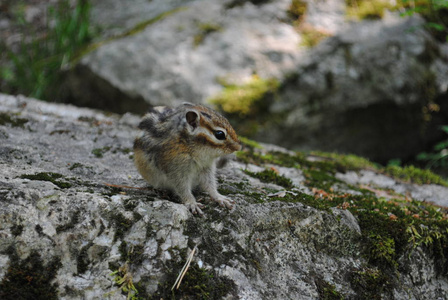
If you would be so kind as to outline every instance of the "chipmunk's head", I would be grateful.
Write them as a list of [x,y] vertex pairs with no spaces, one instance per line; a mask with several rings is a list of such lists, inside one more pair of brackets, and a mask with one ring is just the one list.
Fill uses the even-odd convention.
[[230,124],[227,119],[212,109],[199,105],[184,103],[185,113],[186,128],[192,140],[197,146],[202,147],[210,153],[213,153],[217,156],[229,154],[241,150],[242,146],[233,128]]

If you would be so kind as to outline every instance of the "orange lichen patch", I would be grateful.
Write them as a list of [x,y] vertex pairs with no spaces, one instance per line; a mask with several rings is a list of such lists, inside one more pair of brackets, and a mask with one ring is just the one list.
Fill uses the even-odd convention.
[[392,214],[390,214],[389,217],[390,220],[394,221],[398,219],[398,217],[396,215]]

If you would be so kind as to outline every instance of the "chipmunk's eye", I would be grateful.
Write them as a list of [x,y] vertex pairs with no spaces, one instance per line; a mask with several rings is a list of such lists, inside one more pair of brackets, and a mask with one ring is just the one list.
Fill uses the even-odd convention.
[[224,132],[220,130],[218,130],[214,132],[215,137],[219,140],[225,140],[226,138],[226,136]]

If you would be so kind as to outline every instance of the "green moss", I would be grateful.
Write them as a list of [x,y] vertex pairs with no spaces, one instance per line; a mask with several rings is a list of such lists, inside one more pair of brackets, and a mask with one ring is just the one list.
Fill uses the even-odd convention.
[[351,285],[356,292],[360,299],[383,299],[385,293],[390,294],[393,287],[390,276],[378,269],[366,268],[366,269],[358,271],[353,272],[350,279]]
[[329,191],[333,185],[338,183],[342,183],[343,182],[339,180],[326,172],[316,169],[308,169],[303,171],[306,178],[306,180],[305,184],[311,187],[322,189],[326,191]]
[[433,254],[440,270],[448,270],[448,239],[447,234],[448,230],[447,209],[443,209],[417,201],[410,201],[394,199],[388,201],[372,196],[350,196],[350,199],[344,198],[335,198],[331,201],[342,205],[342,201],[350,203],[348,208],[357,218],[362,231],[364,248],[363,255],[368,259],[369,263],[387,272],[396,270],[398,265],[397,260],[414,247],[419,246],[423,247]]
[[349,154],[345,154],[331,153],[318,151],[314,151],[309,154],[319,158],[326,159],[336,169],[349,170],[372,169],[377,169],[377,165],[369,160],[355,155]]
[[225,8],[230,9],[241,6],[248,2],[249,2],[255,5],[259,5],[266,4],[264,3],[271,1],[269,0],[233,0],[229,2],[228,1],[226,5],[225,3]]
[[221,79],[221,83],[224,87],[223,91],[218,95],[208,100],[208,102],[216,106],[223,111],[230,114],[235,114],[242,117],[247,116],[252,113],[257,107],[259,102],[268,94],[276,93],[280,85],[278,80],[273,78],[269,79],[264,79],[256,75],[254,75],[246,84],[240,85],[230,84]]
[[122,241],[119,247],[119,252],[121,256],[121,260],[126,261],[130,264],[135,265],[140,265],[142,262],[144,258],[144,245],[129,245],[124,241]]
[[281,196],[269,197],[269,201],[277,201],[295,203],[301,203],[308,206],[313,207],[320,210],[326,210],[328,211],[330,207],[332,207],[334,204],[319,198],[300,192],[296,191],[290,193],[289,192],[284,195],[286,196],[279,197]]
[[341,294],[341,293],[336,290],[335,286],[331,284],[320,278],[319,278],[315,280],[315,281],[319,295],[319,299],[322,300],[343,300],[344,298]]
[[14,224],[11,228],[11,233],[15,236],[20,236],[22,234],[23,230],[23,225],[19,224]]
[[144,21],[141,22],[136,25],[131,29],[120,35],[116,37],[115,38],[115,39],[129,36],[134,35],[140,32],[141,32],[149,26],[164,19],[169,16],[178,12],[186,10],[187,9],[183,7],[179,7],[179,8],[164,12],[151,19]]
[[321,41],[325,38],[329,37],[331,35],[326,32],[318,29],[303,21],[306,19],[304,17],[306,13],[307,9],[307,2],[302,0],[292,0],[289,8],[287,12],[289,16],[293,21],[293,24],[296,30],[301,36],[301,45],[307,47],[313,47],[317,45]]
[[75,226],[80,220],[80,212],[79,210],[72,214],[72,215],[69,222],[65,224],[61,225],[58,225],[56,228],[56,232],[58,233],[66,231],[70,229],[73,229]]
[[291,18],[296,20],[299,19],[304,16],[307,10],[307,2],[302,0],[292,0],[287,12],[288,14]]
[[17,116],[13,114],[9,114],[5,113],[1,112],[3,113],[0,113],[0,125],[2,126],[9,125],[12,127],[17,127],[24,128],[24,124],[25,124],[29,121],[26,119],[17,117]]
[[122,239],[127,231],[131,228],[134,222],[134,221],[127,218],[122,214],[118,212],[114,212],[116,213],[112,213],[111,218],[112,222],[115,224],[116,230],[114,237],[114,241],[119,240],[117,239]]
[[364,158],[354,155],[348,155],[332,153],[318,152],[311,152],[309,155],[324,159],[324,161],[319,161],[303,163],[311,167],[315,167],[328,172],[344,172],[350,170],[356,170],[354,171],[365,169],[374,171],[380,173],[384,173],[396,179],[417,184],[437,184],[445,186],[448,186],[448,182],[439,176],[429,170],[425,170],[412,166],[398,167],[400,166],[389,166],[384,168]]
[[143,262],[145,253],[144,245],[134,245],[129,253],[129,260],[132,264],[139,265]]
[[127,261],[128,259],[128,250],[127,243],[126,241],[122,241],[119,246],[118,250],[121,256],[121,258],[123,261]]
[[288,178],[285,177],[278,174],[275,171],[267,169],[261,172],[252,172],[247,170],[243,171],[250,176],[251,176],[258,179],[263,182],[269,183],[273,183],[284,187],[287,188],[292,188],[293,186],[292,181]]
[[238,151],[236,154],[237,159],[241,162],[245,163],[246,164],[250,164],[261,165],[268,162],[260,155],[252,152],[242,151]]
[[263,147],[257,142],[241,136],[238,137],[242,144],[247,147],[251,149],[262,149]]
[[348,17],[353,18],[360,20],[369,19],[383,19],[384,11],[388,9],[389,10],[396,8],[390,1],[384,0],[373,0],[375,1],[367,0],[346,0],[346,5],[347,9],[346,13]]
[[20,178],[25,179],[43,181],[48,181],[63,189],[69,188],[73,185],[60,179],[64,176],[58,173],[46,172],[40,172],[42,173],[30,174],[24,174],[20,176]]
[[330,34],[324,31],[316,29],[316,28],[309,26],[305,26],[301,27],[299,26],[297,30],[300,34],[301,38],[301,46],[308,47],[313,47],[317,45],[323,40],[326,38],[331,36]]
[[273,152],[269,152],[264,155],[261,156],[263,160],[264,160],[269,163],[286,167],[300,167],[302,163],[301,159],[299,156],[295,155],[291,155],[287,153],[274,151]]
[[225,296],[235,291],[236,287],[235,283],[227,277],[219,277],[213,270],[209,271],[203,268],[200,268],[196,263],[192,263],[190,266],[181,283],[179,289],[170,290],[183,266],[183,265],[175,263],[168,275],[168,280],[160,285],[158,291],[153,295],[153,299],[221,299]]
[[328,177],[338,172],[342,172],[364,170],[370,170],[380,173],[384,173],[398,180],[420,184],[436,184],[448,186],[448,182],[439,176],[430,171],[417,168],[413,166],[400,167],[398,166],[389,166],[384,168],[364,158],[350,154],[341,154],[316,151],[308,153],[296,152],[294,156],[283,152],[268,152],[264,154],[255,153],[252,149],[252,151],[243,151],[237,152],[237,158],[244,163],[250,163],[258,165],[271,164],[287,167],[296,167],[303,170],[309,181],[309,186],[316,184],[320,185],[319,181],[336,183],[341,181]]
[[253,192],[253,190],[250,185],[247,181],[243,181],[239,182],[227,182],[226,184],[227,188],[222,186],[219,187],[218,190],[221,194],[225,195],[234,194],[241,194],[245,196],[245,201],[249,202],[250,203],[263,203],[263,194],[255,192]]
[[[442,34],[442,42],[446,41],[446,20],[443,16],[448,5],[443,1],[427,1],[423,0],[419,1],[399,0],[398,1],[378,0],[346,0],[346,13],[349,18],[360,20],[371,19],[382,19],[386,10],[393,11],[398,11],[404,15],[410,15],[417,13],[425,17],[429,23],[427,24],[435,24],[435,30]],[[433,26],[429,25],[430,29]]]
[[102,158],[106,152],[107,152],[111,150],[111,148],[110,146],[106,146],[102,148],[96,148],[91,151],[91,153],[97,157],[98,158]]
[[113,151],[115,152],[112,153],[116,153],[118,151],[124,154],[130,154],[133,150],[130,148],[119,148]]
[[83,166],[83,165],[79,163],[76,163],[72,164],[69,168],[69,170],[73,170],[77,168],[82,168]]
[[[328,210],[333,207],[348,209],[357,219],[362,232],[361,245],[362,254],[366,259],[369,265],[367,270],[359,271],[357,275],[361,279],[354,279],[353,284],[359,290],[365,286],[367,291],[358,291],[359,295],[368,296],[374,293],[375,287],[383,293],[389,293],[394,275],[389,278],[383,274],[396,274],[399,264],[399,259],[407,255],[417,247],[421,247],[434,258],[436,270],[440,274],[446,274],[448,270],[448,209],[437,207],[427,203],[409,200],[402,195],[396,195],[397,199],[387,199],[378,197],[374,191],[353,186],[346,186],[351,190],[357,190],[361,195],[344,194],[333,190],[332,186],[345,184],[333,176],[338,172],[354,171],[367,169],[380,173],[384,173],[401,180],[416,183],[435,183],[446,185],[441,179],[430,172],[412,167],[391,167],[383,168],[365,159],[352,155],[345,155],[319,152],[290,154],[277,152],[257,153],[253,151],[242,151],[236,154],[240,161],[265,166],[275,165],[299,168],[304,174],[306,179],[305,183],[316,194],[312,196],[291,190],[282,195],[271,197],[264,195],[258,195],[259,202],[274,201],[299,202],[320,210]],[[279,184],[284,179],[272,170],[266,170],[259,173],[245,172],[265,182],[276,183],[290,190],[292,186],[289,181]],[[243,193],[251,187],[245,187],[238,193]],[[390,195],[395,195],[390,191],[384,191]]]
[[425,170],[417,168],[413,166],[400,167],[398,166],[387,166],[384,172],[389,175],[395,178],[406,182],[410,182],[418,184],[437,184],[442,185],[448,187],[448,182],[439,176],[435,174],[429,170]]
[[212,33],[217,32],[219,32],[223,30],[222,26],[221,26],[217,24],[209,23],[200,23],[199,22],[198,27],[199,32],[194,36],[193,43],[194,46],[197,47],[201,44],[202,44],[205,38]]
[[132,199],[126,199],[123,204],[125,209],[128,211],[132,211],[138,206],[139,202],[138,200]]
[[48,264],[44,265],[38,252],[34,251],[25,260],[20,260],[18,256],[14,250],[11,250],[10,263],[5,275],[0,283],[0,299],[7,300],[27,299],[46,300],[58,299],[58,285],[52,282],[57,275],[57,271],[60,267],[60,259],[55,257]]
[[88,269],[90,262],[88,255],[88,251],[89,249],[93,244],[94,243],[90,242],[88,244],[82,247],[76,259],[77,267],[77,271],[76,275],[80,275],[85,273]]
[[108,192],[106,192],[102,193],[102,195],[110,197],[112,196],[117,195],[123,192],[123,189],[119,187],[109,186],[107,186]]
[[395,240],[389,236],[385,238],[378,234],[372,234],[368,237],[369,241],[369,250],[368,248],[369,253],[368,257],[370,261],[378,265],[389,266],[394,269],[399,266],[396,260],[397,258],[395,251]]
[[[96,148],[91,151],[92,154],[99,158],[105,157],[104,156],[104,154],[110,151],[111,152],[114,154],[115,154],[119,152],[124,154],[128,154],[132,151],[131,150],[130,148],[113,148],[110,146],[106,146],[101,148]],[[79,165],[77,167],[81,166],[83,165]],[[77,164],[76,162],[75,164]]]
[[280,152],[268,152],[265,154],[259,154],[252,151],[240,151],[236,153],[238,160],[247,164],[263,165],[266,164],[273,164],[286,167],[300,167],[302,160],[302,158],[298,156],[290,155],[286,153]]

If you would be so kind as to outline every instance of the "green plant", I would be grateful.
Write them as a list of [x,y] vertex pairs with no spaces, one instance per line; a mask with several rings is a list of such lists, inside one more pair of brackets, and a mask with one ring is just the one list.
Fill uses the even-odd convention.
[[[423,161],[427,162],[427,168],[436,167],[448,167],[448,139],[445,140],[437,144],[433,147],[434,152],[430,153],[425,152],[421,153],[417,156],[417,160]],[[448,133],[448,126],[442,126],[441,128],[447,135]]]
[[443,41],[448,41],[448,1],[444,0],[418,0],[420,1],[412,0],[402,0],[398,2],[398,6],[401,6],[404,11],[401,15],[412,15],[416,13],[421,14],[428,21],[425,25],[433,34],[437,38]]
[[123,265],[117,270],[111,273],[110,275],[114,277],[114,281],[121,291],[127,295],[127,300],[132,300],[137,299],[138,291],[134,285],[132,275],[129,270],[128,262],[127,262]]
[[[63,68],[76,54],[82,48],[91,40],[92,36],[89,19],[90,5],[87,0],[78,0],[75,7],[71,9],[69,0],[61,0],[58,4],[49,8],[47,25],[43,36],[37,37],[36,32],[27,32],[33,38],[31,42],[27,42],[24,36],[17,53],[11,50],[6,50],[11,63],[9,67],[0,67],[0,78],[3,82],[4,90],[9,93],[21,93],[32,97],[53,100],[58,91],[57,84],[61,74],[60,72]],[[22,21],[24,28],[33,28],[32,24],[27,24]]]

